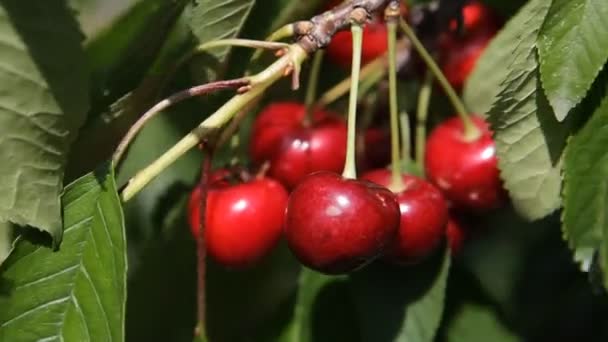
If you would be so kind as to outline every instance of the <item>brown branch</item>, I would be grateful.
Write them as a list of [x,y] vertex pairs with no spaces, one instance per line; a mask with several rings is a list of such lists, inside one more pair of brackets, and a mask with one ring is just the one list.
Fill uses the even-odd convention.
[[231,80],[219,81],[197,86],[178,92],[159,102],[140,117],[136,123],[131,127],[119,144],[112,158],[114,167],[117,167],[129,145],[136,136],[148,121],[167,108],[176,103],[192,97],[205,95],[219,90],[240,88],[249,84],[249,80],[245,78]]

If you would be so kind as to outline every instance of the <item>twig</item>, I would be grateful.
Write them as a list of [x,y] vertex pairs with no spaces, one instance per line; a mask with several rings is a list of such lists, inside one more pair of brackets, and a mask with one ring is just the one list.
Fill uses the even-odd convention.
[[245,86],[249,84],[249,80],[244,78],[232,80],[219,81],[203,85],[196,86],[179,92],[159,102],[140,117],[136,123],[131,127],[119,144],[112,158],[113,164],[117,167],[131,142],[137,135],[148,121],[167,108],[176,103],[192,97],[205,95],[209,93],[225,89],[238,88]]

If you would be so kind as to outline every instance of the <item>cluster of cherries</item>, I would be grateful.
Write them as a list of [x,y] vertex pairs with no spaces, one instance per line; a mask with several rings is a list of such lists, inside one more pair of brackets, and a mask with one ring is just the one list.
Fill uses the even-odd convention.
[[[482,211],[498,207],[505,196],[499,177],[494,143],[488,126],[480,116],[470,116],[479,133],[472,137],[466,136],[462,118],[452,118],[438,125],[428,137],[424,159],[426,179],[404,173],[398,182],[388,168],[370,169],[357,180],[340,176],[346,158],[347,125],[341,116],[324,110],[316,110],[307,117],[305,105],[294,102],[278,102],[266,106],[254,122],[250,146],[250,156],[254,163],[269,166],[263,174],[253,177],[223,169],[212,172],[206,185],[208,190],[204,232],[209,254],[219,263],[230,268],[246,267],[257,262],[271,250],[283,236],[294,254],[304,265],[329,275],[350,272],[380,257],[397,264],[409,264],[417,262],[432,254],[446,236],[453,252],[457,252],[463,243],[464,231],[452,214],[453,210]],[[476,48],[458,48],[467,58],[442,58],[450,64],[460,60],[463,69],[454,74],[454,86],[458,87],[457,76],[468,74],[470,61],[480,55],[469,51],[482,48],[480,41],[488,32],[475,27],[489,25],[486,19],[487,9],[477,2],[473,2],[464,8],[465,38],[455,32],[440,38],[446,45],[465,39]],[[366,26],[364,51],[370,43],[375,49],[386,40],[386,30],[380,21]],[[193,234],[197,236],[199,228],[201,192],[198,186],[190,197],[189,216]],[[365,165],[374,165],[373,142],[376,131],[368,131],[364,135],[369,144],[361,155]],[[343,44],[341,39],[349,39],[347,31],[343,36],[337,35],[328,49],[331,57],[333,44]],[[339,54],[332,57],[344,60],[351,58],[341,48]],[[368,36],[379,31],[385,32],[375,38]],[[385,51],[373,51],[381,56]]]

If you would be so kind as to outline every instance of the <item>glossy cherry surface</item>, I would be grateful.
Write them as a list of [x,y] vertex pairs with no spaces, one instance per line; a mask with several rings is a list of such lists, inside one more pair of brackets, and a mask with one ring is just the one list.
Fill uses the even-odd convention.
[[457,208],[481,211],[498,207],[502,201],[504,194],[497,164],[496,148],[488,124],[480,117],[475,115],[471,117],[475,125],[480,129],[481,135],[476,139],[469,141],[464,137],[464,127],[461,119],[457,116],[447,120],[436,127],[428,138],[425,156],[425,164],[426,174],[430,181],[436,185],[453,204]]
[[[496,32],[501,25],[500,19],[493,10],[479,1],[475,0],[474,1],[470,1],[463,7],[462,16],[463,21],[462,24],[462,34],[467,35],[472,35],[480,33]],[[449,27],[451,31],[456,33],[458,26],[456,20],[452,20]]]
[[293,188],[308,174],[318,171],[325,171],[340,172],[344,166],[346,154],[347,126],[342,120],[332,119],[327,119],[322,122],[318,122],[314,127],[308,127],[290,131],[282,138],[270,164],[269,175],[285,184],[289,188]]
[[[392,244],[386,256],[392,261],[404,264],[417,262],[431,254],[440,244],[444,237],[448,218],[448,211],[446,202],[440,191],[434,186],[425,180],[415,176],[403,174],[402,178],[404,187],[396,192],[401,214],[400,226],[398,237]],[[362,178],[387,187],[391,186],[392,178],[391,171],[383,168],[365,173]]]
[[317,172],[306,177],[294,190],[290,196],[286,215],[285,234],[289,247],[298,259],[305,265],[320,272],[331,274],[337,274],[350,272],[381,256],[387,246],[396,235],[399,224],[399,206],[395,197],[389,190],[373,183],[365,181],[346,179],[337,174],[329,172]]
[[[272,103],[265,107],[259,114],[255,120],[252,127],[252,133],[250,145],[250,153],[254,162],[261,163],[272,158],[280,143],[282,137],[292,130],[296,130],[303,127],[303,122],[306,112],[306,108],[302,103],[285,101]],[[323,110],[317,109],[313,114],[313,121],[317,122],[322,121],[326,118],[335,116],[335,114]]]
[[[287,192],[281,184],[271,179],[266,178],[235,185],[223,186],[212,186],[208,193],[206,213],[205,237],[209,255],[221,265],[232,268],[239,268],[246,267],[257,262],[273,248],[281,237],[288,197]],[[193,236],[197,235],[199,220],[199,204],[202,197],[198,186],[191,194],[189,205],[189,220]]]

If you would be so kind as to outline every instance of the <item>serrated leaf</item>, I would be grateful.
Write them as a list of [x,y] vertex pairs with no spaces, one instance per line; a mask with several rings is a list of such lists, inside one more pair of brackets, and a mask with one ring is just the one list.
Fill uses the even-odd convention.
[[362,341],[387,342],[397,341],[418,342],[433,342],[443,313],[446,285],[449,271],[450,259],[449,251],[445,249],[429,259],[418,265],[406,267],[400,267],[378,263],[370,266],[351,276],[354,300],[356,305],[362,337]]
[[23,225],[30,225],[50,233],[56,243],[60,242],[62,233],[60,196],[68,150],[71,143],[85,119],[88,108],[88,78],[84,53],[80,45],[82,36],[71,12],[61,0],[26,2],[18,0],[1,0],[0,5],[0,117],[0,192],[0,220],[8,221]]
[[511,45],[502,47],[513,52],[506,66],[509,71],[495,102],[489,112],[489,119],[494,135],[502,178],[518,213],[530,220],[542,218],[560,207],[560,192],[561,188],[560,161],[563,146],[568,133],[568,126],[557,122],[540,86],[536,45],[536,41],[540,27],[549,8],[549,2],[542,0],[532,0],[519,13],[521,25],[513,28],[519,38]]
[[[238,36],[250,13],[252,8],[255,4],[255,0],[197,0],[191,10],[189,25],[194,35],[200,44],[216,40],[233,38]],[[205,64],[207,74],[205,78],[212,81],[219,71],[217,65],[209,65],[212,64],[223,63],[231,49],[229,46],[208,51],[207,55],[213,57],[216,63],[212,63],[207,59]]]
[[512,47],[517,45],[521,37],[521,28],[529,18],[527,15],[516,15],[506,23],[502,30],[493,38],[475,64],[475,67],[466,81],[463,92],[463,97],[468,109],[475,113],[482,115],[488,113],[501,90],[502,84],[510,71],[505,66],[509,65],[513,57],[513,50],[505,47]]
[[542,84],[558,121],[563,121],[574,107],[582,101],[600,72],[608,60],[608,49],[604,48],[608,45],[608,2],[604,0],[553,0],[548,14],[539,36],[540,69]]
[[589,121],[571,140],[566,150],[564,170],[564,194],[563,229],[564,235],[575,254],[575,259],[583,264],[583,268],[589,268],[595,251],[600,251],[600,264],[604,272],[604,286],[608,288],[608,226],[608,217],[606,217],[606,204],[608,200],[608,151],[605,147],[608,142],[608,97],[604,97],[602,104],[598,107]]
[[68,341],[124,341],[124,322],[126,287],[126,258],[125,233],[122,213],[113,173],[105,168],[89,174],[67,186],[63,196],[64,240],[59,251],[55,251],[35,242],[34,235],[21,239],[13,252],[1,267],[0,322],[0,341],[49,341],[53,340]]

